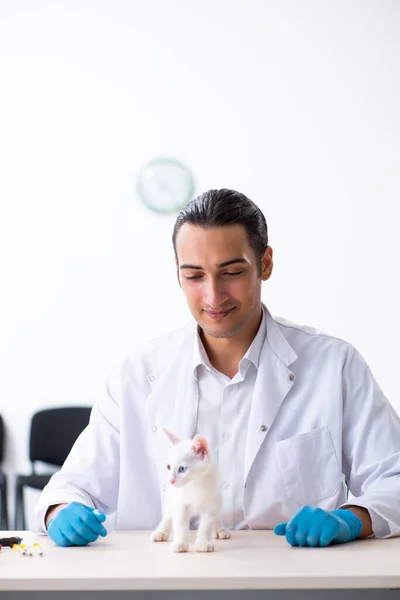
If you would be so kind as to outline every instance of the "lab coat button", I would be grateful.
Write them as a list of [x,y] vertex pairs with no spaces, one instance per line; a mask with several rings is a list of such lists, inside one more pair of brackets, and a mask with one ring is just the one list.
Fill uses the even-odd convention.
[[158,431],[157,430],[157,425],[156,427],[155,425],[151,427],[151,430],[154,432]]
[[231,438],[231,434],[228,432],[224,432],[223,437],[225,440],[229,440]]
[[155,380],[155,376],[153,375],[148,375],[148,380],[152,382],[153,381]]
[[162,486],[162,490],[165,491],[167,487],[166,484],[163,484]]
[[289,380],[292,381],[296,378],[295,377],[294,374],[290,374],[289,376]]
[[261,432],[265,432],[269,429],[268,428],[267,426],[263,424],[263,425],[260,426],[260,430]]
[[221,485],[221,488],[226,490],[227,489],[229,488],[229,483],[225,482],[224,481]]

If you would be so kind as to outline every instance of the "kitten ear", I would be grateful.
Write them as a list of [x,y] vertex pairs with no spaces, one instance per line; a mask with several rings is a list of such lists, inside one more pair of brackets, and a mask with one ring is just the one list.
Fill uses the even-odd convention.
[[209,451],[208,444],[207,440],[202,436],[201,435],[197,435],[193,438],[192,443],[192,449],[197,456],[202,459],[204,459],[205,455],[208,455]]
[[174,445],[179,444],[181,441],[181,439],[179,438],[174,434],[163,428],[163,430],[172,443]]

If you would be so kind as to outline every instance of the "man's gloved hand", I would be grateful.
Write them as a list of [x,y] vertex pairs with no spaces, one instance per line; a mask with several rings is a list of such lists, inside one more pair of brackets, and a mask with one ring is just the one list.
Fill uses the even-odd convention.
[[95,541],[99,536],[106,537],[107,531],[102,524],[106,518],[104,513],[78,502],[73,502],[58,511],[54,517],[48,523],[48,534],[52,541],[59,546],[83,546]]
[[286,535],[287,542],[293,546],[309,546],[314,547],[347,542],[354,540],[359,536],[362,529],[362,522],[351,510],[339,509],[329,512],[319,508],[309,506],[305,506],[300,509],[288,523],[281,523],[274,528],[274,533],[278,535]]

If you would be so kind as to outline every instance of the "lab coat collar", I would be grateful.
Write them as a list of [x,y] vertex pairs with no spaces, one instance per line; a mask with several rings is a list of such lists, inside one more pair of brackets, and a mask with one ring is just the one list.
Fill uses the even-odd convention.
[[266,318],[267,340],[266,340],[272,350],[284,365],[288,366],[297,360],[298,356],[284,336],[278,324],[274,319],[264,304],[263,305]]

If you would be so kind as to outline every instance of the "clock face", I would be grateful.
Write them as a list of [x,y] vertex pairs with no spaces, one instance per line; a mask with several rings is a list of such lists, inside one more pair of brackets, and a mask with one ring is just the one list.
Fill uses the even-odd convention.
[[146,165],[139,175],[137,183],[137,189],[142,202],[150,209],[158,213],[168,214],[180,212],[178,211],[192,199],[194,188],[194,181],[191,173],[186,166],[177,160],[165,158],[161,158],[153,160]]

